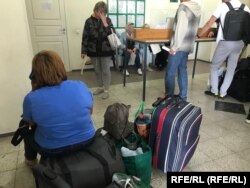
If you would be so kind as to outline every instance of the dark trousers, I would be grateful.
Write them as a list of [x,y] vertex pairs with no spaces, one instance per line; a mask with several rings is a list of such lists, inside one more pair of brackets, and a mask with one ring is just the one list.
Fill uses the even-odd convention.
[[[126,62],[126,67],[127,69],[130,58],[131,54],[126,50],[125,49],[123,53],[124,57],[123,64],[123,69]],[[135,67],[138,68],[136,69],[141,68],[140,58],[139,51],[140,50],[136,50],[135,65]]]
[[34,139],[34,134],[35,130],[31,131],[30,132],[24,139],[24,143],[25,157],[27,160],[33,160],[37,158],[37,156],[38,152],[41,156],[46,157],[56,157],[65,155],[70,154],[73,152],[75,152],[85,148],[88,145],[95,139],[93,138],[89,140],[72,145],[59,148],[55,149],[46,149],[39,146]]

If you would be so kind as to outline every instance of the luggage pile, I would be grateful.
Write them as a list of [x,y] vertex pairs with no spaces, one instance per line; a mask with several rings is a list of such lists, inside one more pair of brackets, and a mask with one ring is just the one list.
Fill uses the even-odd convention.
[[71,187],[76,188],[88,187],[95,188],[113,187],[150,188],[152,167],[159,169],[165,173],[172,171],[182,171],[188,163],[193,155],[199,141],[199,130],[202,118],[201,109],[188,102],[179,100],[178,98],[168,98],[164,97],[157,100],[153,105],[154,109],[144,109],[144,102],[141,102],[140,106],[135,116],[135,121],[132,123],[128,121],[130,107],[121,103],[115,103],[108,106],[104,115],[104,127],[97,130],[93,143],[81,151],[61,157],[51,158],[46,158],[42,157],[38,165],[34,165],[33,173],[38,188],[67,188]]

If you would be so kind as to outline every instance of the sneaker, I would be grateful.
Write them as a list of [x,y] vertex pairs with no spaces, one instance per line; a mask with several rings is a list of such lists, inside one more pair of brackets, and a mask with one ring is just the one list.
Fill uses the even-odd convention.
[[226,97],[226,95],[222,96],[224,95],[219,95],[219,99],[220,99],[224,100]]
[[152,72],[154,70],[148,66],[147,69],[147,71]]
[[38,161],[37,159],[31,160],[25,159],[25,164],[30,167],[32,167],[39,162]]
[[219,95],[215,93],[214,93],[209,90],[205,91],[204,90],[204,94],[216,97],[217,96]]
[[142,75],[142,71],[141,68],[138,68],[137,73],[140,75]]
[[98,95],[104,92],[104,89],[100,88],[96,89],[93,93],[93,95]]
[[127,69],[125,73],[127,77],[128,75],[129,77],[129,73]]
[[102,95],[102,99],[106,99],[109,98],[109,92],[105,91]]
[[250,124],[250,111],[249,113],[245,121],[246,121],[246,123]]

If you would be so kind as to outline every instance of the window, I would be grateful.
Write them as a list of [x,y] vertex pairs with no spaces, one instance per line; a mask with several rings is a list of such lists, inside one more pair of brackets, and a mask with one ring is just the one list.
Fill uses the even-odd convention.
[[145,0],[108,0],[108,17],[111,18],[113,24],[115,28],[124,28],[126,24],[126,23],[131,22],[135,24],[135,27],[143,27],[145,20]]

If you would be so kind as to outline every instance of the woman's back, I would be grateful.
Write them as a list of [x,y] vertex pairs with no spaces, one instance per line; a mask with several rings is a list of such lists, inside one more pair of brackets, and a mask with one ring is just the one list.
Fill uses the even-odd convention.
[[39,89],[32,91],[25,96],[24,105],[24,113],[23,115],[25,120],[30,120],[34,121],[37,125],[35,135],[35,140],[41,147],[49,149],[53,149],[71,145],[85,141],[93,137],[95,131],[93,123],[91,118],[91,114],[93,105],[93,97],[91,92],[83,82],[79,81],[65,80],[60,85],[43,87]]

